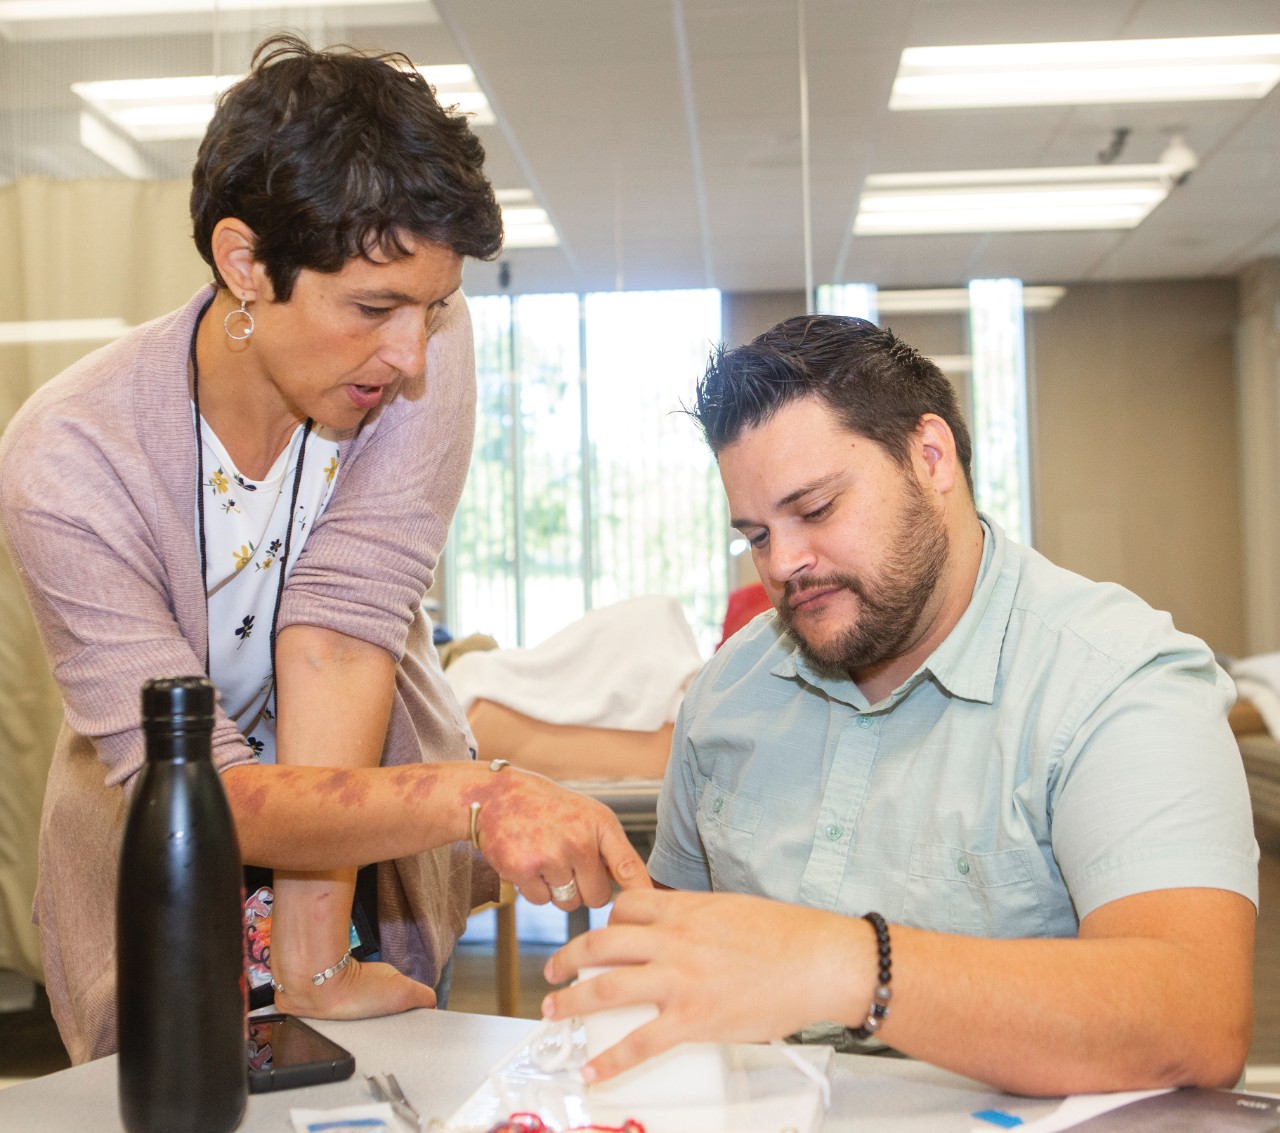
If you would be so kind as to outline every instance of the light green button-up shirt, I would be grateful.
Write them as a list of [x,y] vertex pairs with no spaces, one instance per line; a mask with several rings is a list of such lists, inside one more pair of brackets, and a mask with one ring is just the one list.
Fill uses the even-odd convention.
[[684,699],[660,800],[657,843],[648,865],[655,879],[677,888],[747,892],[853,915],[874,909],[894,921],[929,929],[995,937],[1074,936],[1080,918],[1104,903],[1143,891],[1176,887],[1222,887],[1257,901],[1257,851],[1244,772],[1226,717],[1235,690],[1202,641],[1175,630],[1170,619],[1119,586],[1089,581],[1055,566],[1031,549],[1009,542],[997,525],[984,517],[984,556],[972,600],[955,628],[915,674],[889,696],[872,706],[849,677],[815,669],[768,613],[734,636],[701,672]]

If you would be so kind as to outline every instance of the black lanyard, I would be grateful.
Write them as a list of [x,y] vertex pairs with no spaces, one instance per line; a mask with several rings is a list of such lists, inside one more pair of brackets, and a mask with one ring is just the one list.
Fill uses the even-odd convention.
[[[191,336],[189,354],[192,377],[192,395],[196,427],[198,538],[202,582],[206,599],[206,623],[208,623],[208,599],[207,556],[203,494],[204,489],[202,436],[204,427],[199,404],[199,378],[196,345],[198,329],[205,314],[213,301],[212,296],[198,314]],[[289,519],[285,534],[283,551],[278,560],[279,574],[270,632],[271,696],[276,692],[276,644],[278,615],[281,606],[286,574],[285,569],[290,553],[291,539],[304,464],[307,441],[313,425],[312,418],[305,421],[297,459],[291,497]],[[209,635],[207,629],[205,672],[211,677]]]

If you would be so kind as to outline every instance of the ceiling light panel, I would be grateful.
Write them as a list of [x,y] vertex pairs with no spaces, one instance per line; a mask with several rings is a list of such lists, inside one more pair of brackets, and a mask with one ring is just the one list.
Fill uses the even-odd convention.
[[[938,289],[878,290],[876,294],[877,307],[881,313],[964,313],[970,309],[969,288],[942,288]],[[1065,287],[1043,285],[1022,287],[1023,307],[1028,310],[1048,310],[1065,294]]]
[[202,138],[212,116],[216,96],[237,81],[240,76],[187,76],[174,78],[114,80],[72,83],[70,88],[84,103],[133,139],[144,142],[148,141]]
[[84,148],[127,177],[139,180],[152,179],[157,173],[133,141],[105,124],[100,117],[88,111],[81,111],[79,117],[79,140]]
[[492,125],[495,121],[495,117],[485,95],[476,81],[471,67],[465,64],[417,66],[419,72],[436,91],[437,100],[445,107],[453,106],[459,112],[471,116],[471,126]]
[[891,110],[910,110],[1115,103],[1177,102],[1263,98],[1280,80],[1280,34],[1188,38],[907,48],[902,54],[889,105]]
[[504,231],[504,247],[508,249],[552,247],[559,245],[559,236],[546,211],[535,204],[532,191],[526,188],[499,190],[495,194],[502,211]]
[[[243,76],[195,76],[72,83],[71,90],[88,106],[134,140],[144,142],[202,138],[212,117],[217,96]],[[468,65],[418,66],[417,71],[436,89],[438,99],[444,106],[456,106],[459,112],[470,115],[473,126],[493,124],[494,116]]]
[[29,43],[84,40],[90,38],[149,37],[208,33],[215,26],[225,33],[249,32],[265,22],[295,23],[304,18],[338,26],[365,28],[437,24],[440,20],[431,0],[0,0],[0,40]]
[[214,12],[242,11],[247,12],[307,8],[354,8],[368,6],[386,7],[419,3],[423,0],[0,0],[0,24],[54,20],[175,14],[210,14]]
[[1164,199],[1175,181],[1169,169],[1159,164],[1145,165],[966,171],[871,175],[866,178],[853,231],[862,236],[988,232],[1122,229],[1135,227]]

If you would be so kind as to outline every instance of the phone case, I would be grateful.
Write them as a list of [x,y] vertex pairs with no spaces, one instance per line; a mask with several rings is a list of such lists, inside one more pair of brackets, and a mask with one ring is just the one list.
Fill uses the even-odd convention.
[[259,1093],[343,1080],[352,1076],[355,1069],[355,1056],[297,1017],[280,1015],[253,1016],[249,1021],[251,1028],[262,1023],[288,1028],[295,1040],[306,1040],[305,1060],[284,1062],[268,1044],[250,1044],[248,1050],[248,1075],[250,1092]]

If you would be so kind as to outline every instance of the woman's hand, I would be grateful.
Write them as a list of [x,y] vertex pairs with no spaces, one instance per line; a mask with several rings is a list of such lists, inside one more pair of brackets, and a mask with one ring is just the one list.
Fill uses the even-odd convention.
[[285,1014],[326,1019],[360,1019],[395,1014],[416,1008],[435,1008],[436,996],[433,989],[404,975],[387,963],[361,963],[353,958],[341,971],[321,985],[315,986],[308,980],[293,988],[286,985],[284,992],[277,992],[275,998],[276,1009]]
[[864,1019],[874,988],[875,937],[867,922],[745,895],[650,891],[620,894],[607,927],[577,936],[550,958],[544,971],[549,983],[563,982],[587,967],[619,965],[613,970],[549,995],[542,1006],[545,1018],[560,1019],[644,1003],[657,1005],[659,1017],[634,1031],[583,1068],[587,1080],[604,1080],[683,1041],[760,1041],[781,1037],[816,1021]]
[[475,827],[481,851],[502,877],[517,886],[528,901],[538,905],[552,901],[565,910],[580,906],[600,907],[612,900],[615,881],[622,889],[651,888],[647,870],[612,811],[601,803],[561,787],[541,775],[509,768],[488,775],[466,798],[468,804],[479,802]]

